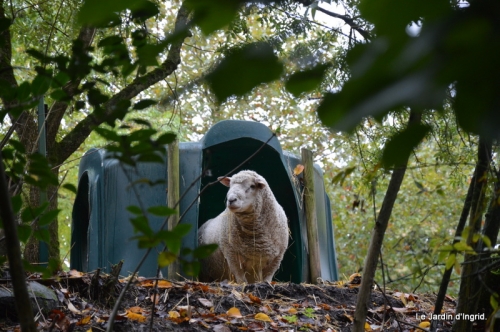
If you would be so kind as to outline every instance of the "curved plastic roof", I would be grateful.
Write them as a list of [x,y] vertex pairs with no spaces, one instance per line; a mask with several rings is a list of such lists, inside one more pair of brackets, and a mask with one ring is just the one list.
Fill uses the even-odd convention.
[[[271,130],[262,123],[239,120],[225,120],[217,123],[209,129],[201,141],[202,149],[205,149],[221,143],[241,138],[252,138],[264,142],[268,141],[273,134]],[[276,136],[274,136],[267,144],[279,153],[282,154],[282,149]]]

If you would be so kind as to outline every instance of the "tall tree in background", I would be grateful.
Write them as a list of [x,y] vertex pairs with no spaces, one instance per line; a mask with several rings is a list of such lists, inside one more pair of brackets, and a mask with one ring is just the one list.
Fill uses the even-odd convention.
[[[131,105],[130,100],[173,73],[179,65],[182,44],[187,36],[188,10],[184,7],[179,8],[173,31],[175,39],[157,41],[144,26],[149,18],[160,14],[157,6],[148,1],[125,1],[118,4],[109,3],[101,16],[93,14],[96,3],[87,2],[80,8],[76,3],[64,2],[51,7],[50,4],[26,6],[24,2],[8,2],[1,0],[0,5],[0,14],[2,41],[0,48],[0,82],[3,88],[0,97],[3,103],[2,118],[8,115],[14,130],[24,150],[29,155],[36,151],[38,136],[36,117],[33,107],[39,98],[47,94],[48,111],[46,118],[48,161],[57,180],[59,166],[82,144],[92,131],[106,121],[113,126],[115,119],[122,119]],[[16,75],[15,70],[24,69],[16,67],[13,57],[13,49],[20,42],[12,39],[22,37],[11,33],[17,26],[30,25],[23,21],[31,19],[40,14],[43,24],[50,24],[49,34],[46,38],[45,52],[33,48],[27,52],[37,59],[39,65],[25,70],[35,70],[37,74],[32,82],[22,80],[23,75]],[[57,222],[52,222],[49,227],[50,231],[49,254],[51,258],[59,260],[59,248]],[[72,35],[76,36],[71,45],[69,56],[51,48],[54,37],[72,39]],[[38,239],[33,238],[26,244],[25,257],[32,262],[37,262],[39,253]],[[64,133],[64,117],[75,110],[84,116],[76,126]],[[57,210],[57,184],[48,185],[49,210]],[[39,207],[37,187],[31,187],[28,202],[31,209]],[[130,10],[130,16],[116,16],[116,21],[109,25],[109,16],[126,10]],[[73,13],[79,11],[80,28],[77,32],[67,26],[73,27],[77,18]],[[129,37],[132,41],[136,56],[133,56],[126,41]],[[166,53],[163,63],[158,63],[156,59],[161,52]],[[140,109],[152,104],[138,102],[133,108]],[[71,17],[69,22],[61,21],[60,16]],[[19,177],[17,187],[21,188],[23,179]],[[122,77],[120,84],[110,81]],[[137,75],[131,77],[132,72]]]

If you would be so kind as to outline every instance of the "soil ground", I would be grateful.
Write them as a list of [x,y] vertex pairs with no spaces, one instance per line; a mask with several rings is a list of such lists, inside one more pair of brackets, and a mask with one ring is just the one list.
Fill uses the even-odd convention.
[[[189,281],[175,282],[161,280],[155,289],[155,280],[137,279],[126,292],[114,325],[114,331],[213,331],[220,332],[245,331],[349,331],[352,325],[360,277],[355,275],[350,282],[342,283],[325,282],[320,284],[264,283],[245,285],[230,283],[202,283]],[[125,280],[113,284],[111,277],[73,272],[57,280],[40,281],[56,292],[60,301],[58,309],[44,315],[37,315],[38,330],[51,331],[104,331],[107,326],[113,303],[125,284]],[[432,313],[435,295],[407,294],[388,290],[384,293],[375,289],[372,293],[365,331],[418,331],[428,327],[428,320],[423,318]],[[1,318],[0,331],[19,331],[19,325],[7,318]],[[454,299],[447,297],[443,314],[450,316],[454,313]],[[450,331],[452,322],[448,319],[439,320],[439,331]],[[4,283],[3,287],[9,287],[8,283]]]

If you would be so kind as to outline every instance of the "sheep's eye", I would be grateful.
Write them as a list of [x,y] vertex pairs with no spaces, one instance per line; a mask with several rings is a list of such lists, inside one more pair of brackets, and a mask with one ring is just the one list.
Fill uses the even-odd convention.
[[255,185],[252,184],[250,187],[251,189],[255,189]]

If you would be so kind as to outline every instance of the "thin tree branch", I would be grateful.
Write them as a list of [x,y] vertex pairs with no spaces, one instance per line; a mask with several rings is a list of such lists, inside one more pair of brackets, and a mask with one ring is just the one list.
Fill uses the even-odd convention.
[[[381,209],[374,226],[367,256],[365,260],[361,285],[359,289],[357,302],[352,331],[361,332],[365,332],[365,324],[372,287],[380,253],[384,237],[395,202],[406,171],[407,160],[393,171],[384,199]],[[413,110],[411,110],[408,126],[412,126],[421,123],[422,114]]]
[[[181,61],[180,56],[181,50],[185,37],[171,43],[167,58],[159,67],[144,75],[135,79],[128,85],[108,100],[104,106],[104,116],[97,116],[93,113],[89,114],[86,118],[78,123],[73,130],[69,133],[58,143],[56,143],[56,149],[60,152],[55,163],[61,163],[71,155],[83,142],[87,138],[91,131],[104,122],[106,118],[113,117],[119,103],[123,100],[129,100],[135,97],[140,93],[173,73],[177,68]],[[178,33],[186,29],[188,25],[188,19],[189,11],[183,4],[179,10],[176,20],[174,34]]]
[[371,39],[370,33],[367,31],[361,28],[352,18],[348,16],[335,13],[325,9],[318,6],[316,9],[317,10],[327,15],[332,17],[341,19],[353,29],[358,32],[361,36],[367,40]]

